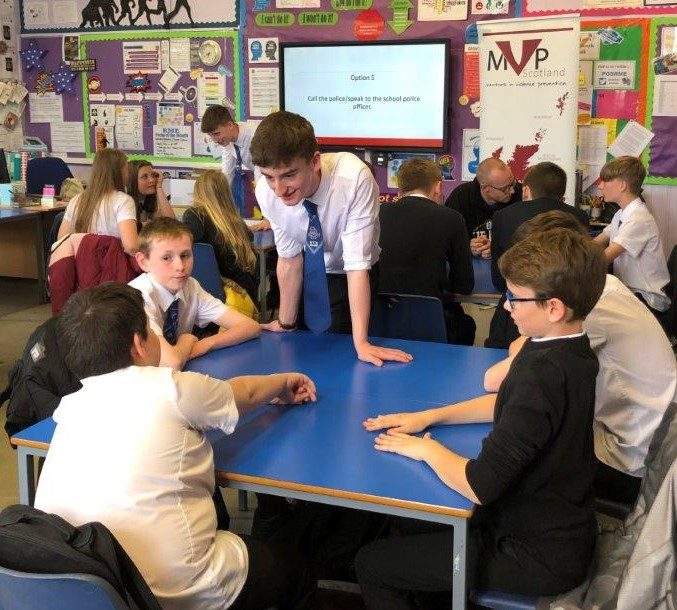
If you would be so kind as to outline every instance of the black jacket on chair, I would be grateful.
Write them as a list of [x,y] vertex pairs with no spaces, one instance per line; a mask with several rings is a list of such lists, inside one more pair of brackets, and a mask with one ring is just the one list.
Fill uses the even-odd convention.
[[[108,529],[100,523],[88,523],[76,528],[57,515],[47,513],[25,505],[12,505],[0,512],[0,566],[17,571],[48,574],[90,574],[105,579],[126,602],[131,598],[140,610],[162,610],[147,584],[130,558]],[[151,548],[147,552],[156,552]]]

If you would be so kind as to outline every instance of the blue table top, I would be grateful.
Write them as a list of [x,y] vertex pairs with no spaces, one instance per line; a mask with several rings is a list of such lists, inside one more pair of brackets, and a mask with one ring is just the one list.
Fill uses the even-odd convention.
[[[504,357],[505,351],[399,340],[378,340],[379,344],[403,349],[415,355],[410,364],[387,363],[381,369],[357,360],[350,335],[315,336],[308,332],[282,333],[264,333],[261,338],[235,347],[210,353],[189,363],[187,369],[223,378],[246,374],[299,370],[313,378],[318,388],[318,402],[311,405],[287,407],[268,406],[243,419],[233,435],[212,435],[216,469],[226,479],[268,484],[281,489],[297,490],[324,495],[454,515],[468,515],[473,504],[443,484],[427,465],[399,456],[378,452],[373,447],[374,433],[365,432],[361,422],[367,417],[381,413],[423,409],[473,397],[482,393],[483,374],[487,367]],[[475,457],[491,427],[487,424],[438,427],[432,430],[433,437],[465,457]]]
[[40,210],[36,210],[29,208],[24,208],[18,207],[14,208],[2,207],[0,210],[0,222],[2,221],[19,219],[33,215]]
[[[301,331],[292,333],[263,333],[261,337],[241,345],[215,351],[189,362],[186,369],[224,379],[245,374],[262,374],[298,370],[312,377],[318,388],[318,403],[289,407],[267,406],[242,417],[234,433],[227,436],[219,432],[210,433],[217,473],[225,481],[242,481],[357,501],[367,506],[371,503],[457,516],[468,516],[474,507],[472,503],[443,484],[426,464],[395,455],[378,452],[372,447],[375,434],[365,431],[361,424],[366,417],[382,413],[420,410],[481,395],[483,374],[487,367],[504,357],[506,351],[431,343],[383,339],[375,340],[378,344],[402,349],[414,355],[413,363],[387,363],[381,368],[357,360],[350,335],[315,335]],[[433,437],[464,457],[475,457],[491,427],[488,423],[432,428]],[[55,425],[51,417],[13,436],[18,445],[46,448],[51,440]]]

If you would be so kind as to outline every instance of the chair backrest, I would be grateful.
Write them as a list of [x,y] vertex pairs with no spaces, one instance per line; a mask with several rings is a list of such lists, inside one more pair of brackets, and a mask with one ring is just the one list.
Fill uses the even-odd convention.
[[111,585],[101,577],[84,574],[41,574],[20,572],[0,567],[0,608],[7,610],[33,610],[39,608],[48,608],[52,610],[71,610],[75,608],[79,610],[129,610],[129,607]]
[[26,191],[30,194],[42,194],[43,188],[45,184],[50,184],[54,185],[57,195],[65,178],[73,178],[71,171],[63,160],[57,157],[41,157],[28,160],[26,175]]
[[202,243],[193,243],[193,253],[194,259],[192,275],[200,284],[204,289],[220,301],[225,302],[225,294],[223,286],[223,281],[220,274],[214,250],[210,244]]
[[373,336],[446,343],[447,338],[443,307],[439,298],[427,296],[400,294],[379,294],[374,300],[371,313],[369,334]]

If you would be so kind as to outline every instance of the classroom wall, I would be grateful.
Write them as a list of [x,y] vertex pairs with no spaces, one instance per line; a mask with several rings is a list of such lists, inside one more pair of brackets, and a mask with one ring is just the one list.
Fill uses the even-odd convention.
[[[308,3],[292,0],[249,0],[220,3],[219,14],[202,18],[198,25],[204,34],[198,37],[183,13],[166,30],[159,15],[143,17],[131,27],[126,19],[118,26],[85,28],[76,32],[63,26],[41,25],[22,19],[21,49],[34,41],[46,52],[44,65],[51,71],[57,70],[63,55],[64,35],[79,33],[82,56],[98,60],[97,71],[77,73],[71,90],[63,92],[63,120],[75,126],[89,123],[92,103],[86,83],[93,75],[101,78],[100,92],[113,93],[113,105],[129,107],[140,106],[143,124],[143,150],[130,151],[133,156],[152,156],[152,124],[158,121],[158,97],[165,94],[158,84],[162,74],[148,74],[148,89],[144,92],[135,92],[125,83],[126,77],[117,67],[125,39],[152,40],[158,37],[192,38],[191,69],[180,73],[171,93],[197,83],[200,71],[219,71],[225,84],[223,94],[233,103],[235,114],[241,118],[250,118],[250,75],[262,70],[274,78],[278,66],[276,56],[252,58],[251,41],[317,41],[371,39],[381,40],[447,38],[451,41],[451,78],[449,95],[450,123],[448,152],[437,156],[445,171],[444,194],[471,176],[463,175],[463,130],[479,129],[477,95],[471,82],[463,80],[473,62],[466,45],[476,40],[473,25],[476,21],[517,16],[539,16],[554,6],[544,0],[499,2],[456,1],[439,5],[426,0],[399,3],[386,0],[317,0],[312,8],[296,8]],[[653,58],[657,32],[652,31],[654,48],[649,48],[648,27],[663,16],[662,26],[670,25],[673,15],[677,20],[677,7],[670,6],[633,9],[635,14],[627,17],[617,1],[604,0],[583,4],[582,0],[560,0],[556,6],[581,11],[584,25],[625,17],[642,30],[643,51]],[[647,197],[659,224],[664,245],[668,252],[677,241],[677,188],[667,176],[661,176],[661,183],[646,188]],[[190,159],[181,154],[178,162],[165,154],[155,163],[160,166],[209,166],[216,163],[210,155],[197,156],[196,142],[192,141]],[[213,38],[220,46],[223,58],[212,69],[195,58],[198,44]],[[52,122],[34,122],[30,108],[24,117],[26,133],[36,135],[51,144]],[[189,131],[195,141],[195,124],[199,119],[199,107],[186,103],[181,136],[186,140]],[[652,81],[651,64],[640,65],[636,90],[639,99],[654,93],[646,88]],[[85,168],[96,147],[95,126],[86,127],[86,152],[68,157],[81,156]],[[376,174],[384,200],[392,198],[397,190],[388,187],[388,167],[376,167]],[[643,98],[634,117],[639,123],[651,125],[651,108]],[[28,70],[22,65],[23,80],[33,94],[39,86],[37,70]],[[26,17],[26,8],[37,3],[19,2],[21,14]],[[73,0],[79,10],[87,4],[84,0]],[[644,161],[651,167],[650,148]],[[87,169],[75,169],[78,175],[86,175]],[[436,6],[442,6],[444,14],[435,13]],[[627,119],[620,118],[619,130]],[[167,2],[170,11],[175,2]]]

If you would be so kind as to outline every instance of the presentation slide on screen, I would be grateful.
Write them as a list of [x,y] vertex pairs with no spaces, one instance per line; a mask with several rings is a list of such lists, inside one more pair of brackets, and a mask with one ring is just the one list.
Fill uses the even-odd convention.
[[441,44],[425,45],[381,45],[347,46],[289,47],[284,50],[284,109],[303,115],[312,123],[320,144],[439,147],[443,144],[445,117],[445,46]]

